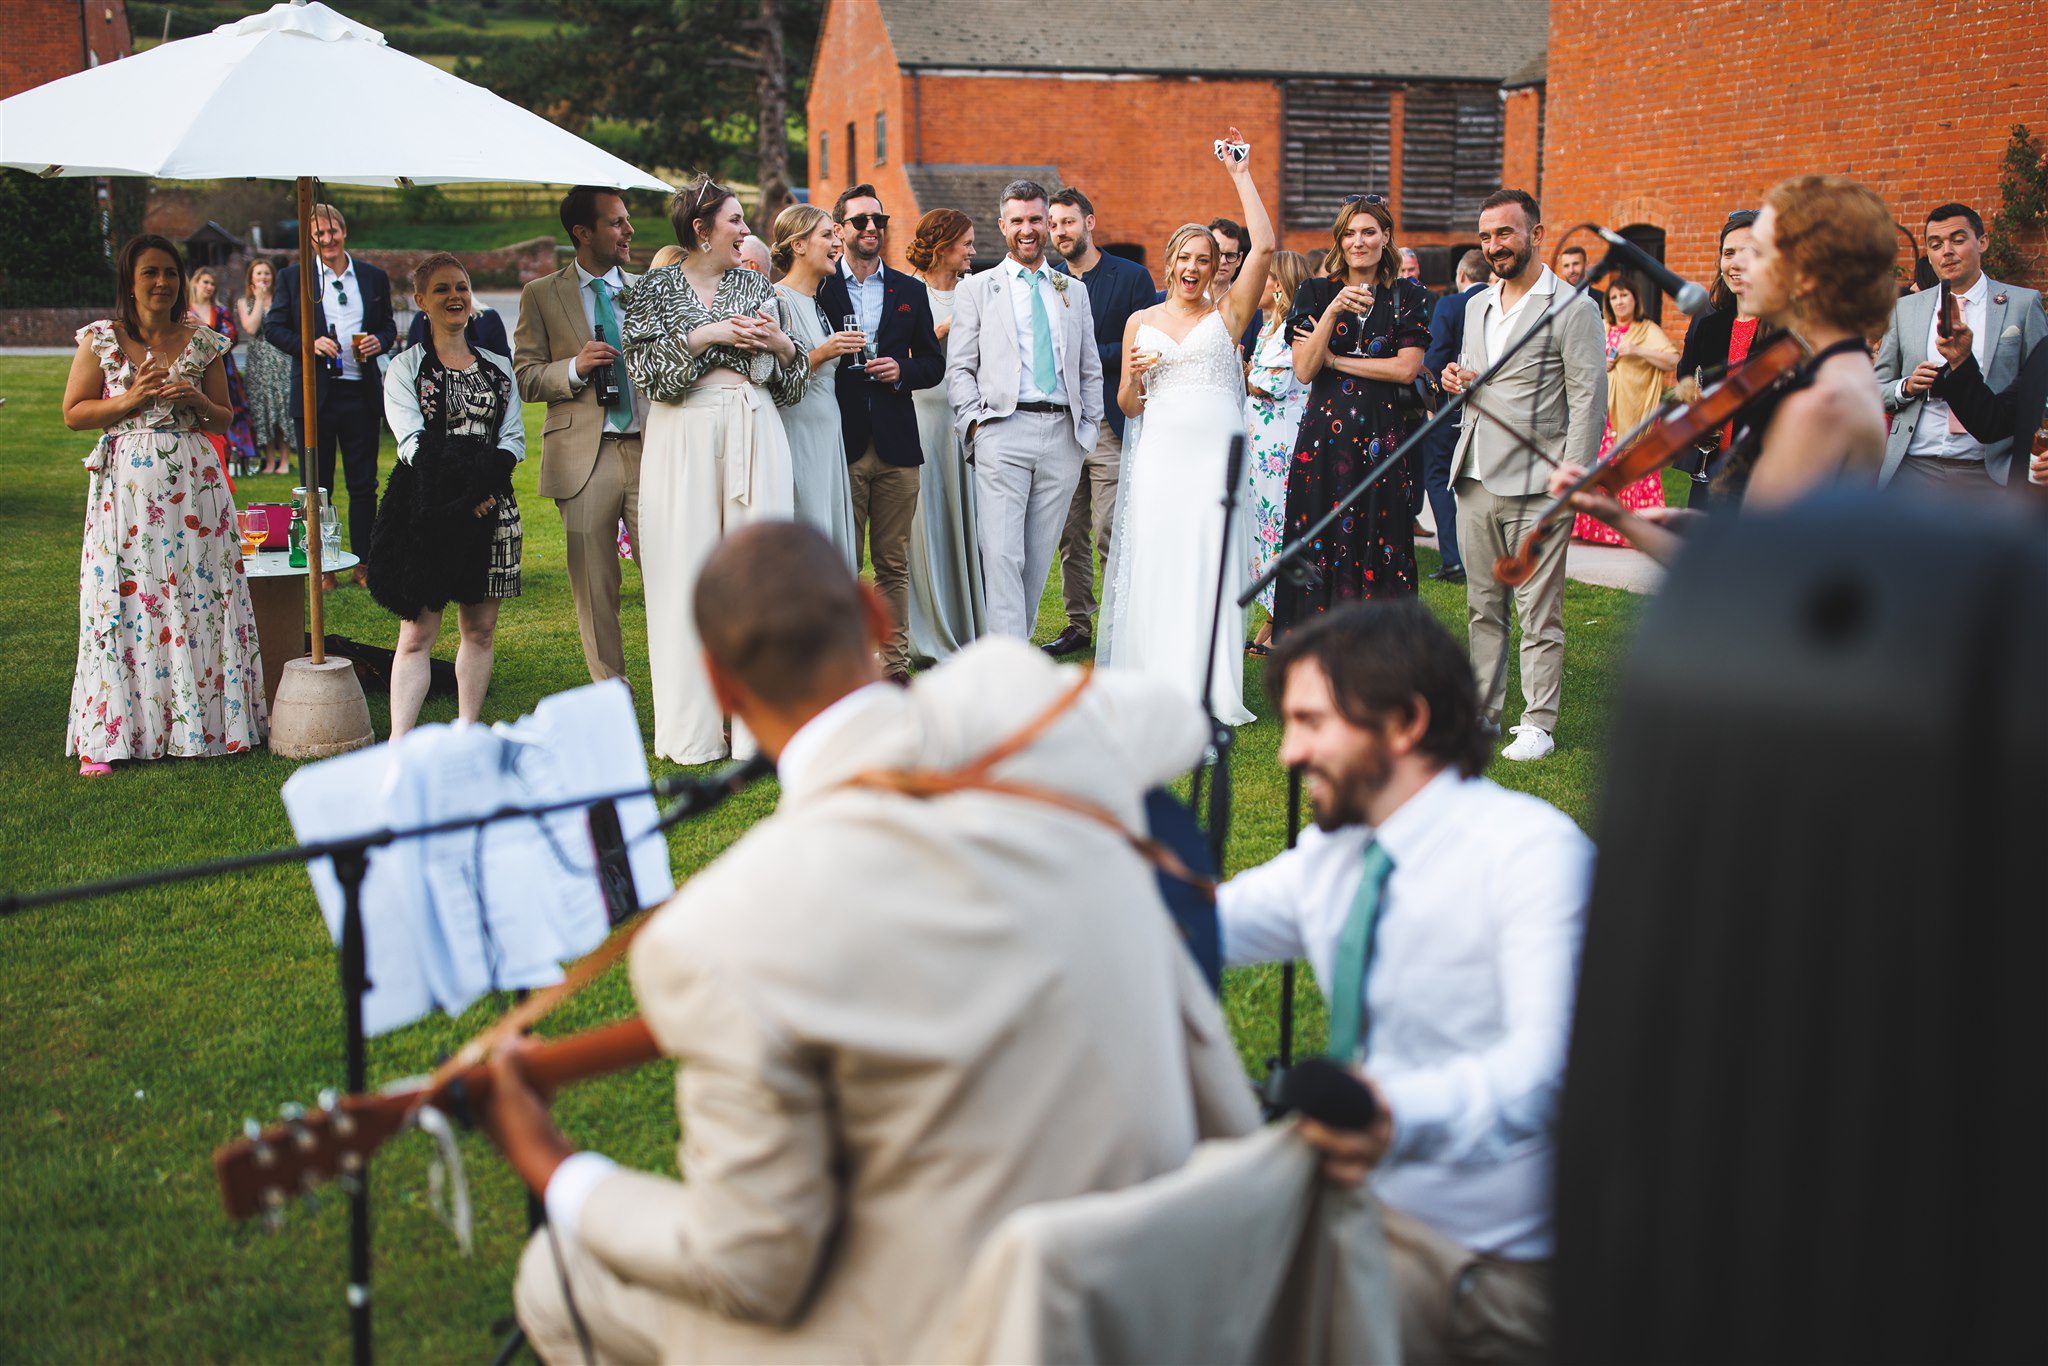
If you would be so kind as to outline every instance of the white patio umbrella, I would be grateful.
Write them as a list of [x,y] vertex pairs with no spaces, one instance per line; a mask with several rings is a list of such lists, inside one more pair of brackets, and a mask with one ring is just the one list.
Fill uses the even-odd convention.
[[[303,407],[309,419],[314,409],[314,276],[310,229],[315,182],[378,186],[474,182],[577,184],[667,190],[668,184],[515,104],[386,45],[383,35],[316,2],[285,3],[200,35],[74,74],[0,101],[0,165],[48,176],[147,176],[160,179],[281,179],[297,181]],[[308,536],[313,665],[324,663],[319,536]],[[318,439],[310,419],[301,431],[301,470],[310,497],[309,523],[318,527],[318,491],[309,459]],[[281,683],[278,709],[289,706]]]

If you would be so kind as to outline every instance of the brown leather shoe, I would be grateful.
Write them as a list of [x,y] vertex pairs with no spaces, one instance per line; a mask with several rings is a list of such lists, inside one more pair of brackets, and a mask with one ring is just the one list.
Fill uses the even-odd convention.
[[323,592],[330,593],[335,592],[338,588],[338,581],[336,575],[330,572],[323,572],[321,576],[321,587]]
[[367,588],[367,576],[365,568],[358,566],[351,571],[352,582],[356,587]]

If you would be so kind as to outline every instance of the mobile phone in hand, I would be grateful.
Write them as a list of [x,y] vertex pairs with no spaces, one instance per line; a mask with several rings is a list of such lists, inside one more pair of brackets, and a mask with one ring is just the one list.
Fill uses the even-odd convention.
[[1948,281],[1941,281],[1938,286],[1937,311],[1937,335],[1942,338],[1949,338],[1953,333],[1950,309],[1951,293]]

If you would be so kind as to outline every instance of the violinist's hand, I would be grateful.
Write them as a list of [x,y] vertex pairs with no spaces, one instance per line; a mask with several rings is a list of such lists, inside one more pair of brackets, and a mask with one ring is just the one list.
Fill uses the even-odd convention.
[[551,1120],[547,1097],[527,1076],[522,1061],[527,1045],[517,1038],[498,1047],[489,1064],[492,1083],[489,1100],[480,1117],[480,1127],[535,1194],[543,1193],[553,1172],[575,1150]]
[[1385,1157],[1391,1146],[1395,1122],[1383,1093],[1367,1078],[1360,1076],[1376,1102],[1376,1115],[1370,1126],[1363,1130],[1345,1130],[1332,1128],[1304,1116],[1297,1121],[1297,1132],[1321,1154],[1321,1171],[1324,1178],[1336,1185],[1354,1187],[1360,1184]]
[[1960,313],[1959,306],[1951,316],[1951,333],[1947,337],[1936,334],[1936,348],[1950,369],[1958,368],[1963,360],[1973,353],[1973,334],[1965,322],[1955,315]]
[[[1604,489],[1589,485],[1570,496],[1568,504],[1575,512],[1582,513],[1610,526],[1626,511],[1616,496]],[[1553,471],[1548,488],[1549,495],[1553,498],[1563,497],[1572,486],[1585,478],[1588,472],[1583,468],[1567,462],[1561,464]]]

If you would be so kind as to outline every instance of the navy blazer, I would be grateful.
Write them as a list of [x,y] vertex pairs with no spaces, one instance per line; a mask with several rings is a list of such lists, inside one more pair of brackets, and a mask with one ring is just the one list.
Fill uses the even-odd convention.
[[[465,327],[465,335],[472,350],[483,349],[508,357],[512,354],[503,320],[494,308],[482,308],[473,315]],[[428,328],[424,312],[415,310],[408,328],[406,348],[420,344],[427,338]]]
[[[869,380],[851,356],[842,359],[835,374],[835,393],[840,410],[845,451],[849,464],[859,461],[872,443],[881,461],[895,467],[918,467],[923,461],[912,391],[938,386],[945,374],[945,353],[937,339],[927,291],[922,281],[883,265],[884,294],[881,321],[872,340],[877,355],[898,360],[902,376],[894,385]],[[830,331],[838,331],[842,318],[855,312],[842,270],[835,268],[820,285],[816,298]]]
[[[263,325],[264,338],[291,357],[291,391],[295,404],[303,392],[300,371],[301,344],[299,302],[299,264],[291,263],[278,272],[272,309],[266,314]],[[363,330],[377,338],[385,356],[396,350],[396,333],[389,277],[382,269],[358,258],[351,260],[363,296],[364,314]],[[316,290],[314,329],[316,337],[326,334],[328,324],[320,292]],[[326,366],[320,366],[316,376],[318,403],[324,404],[331,375]],[[376,379],[374,369],[365,378]],[[341,338],[344,347],[349,339]]]
[[1462,349],[1467,301],[1476,293],[1489,286],[1483,282],[1468,287],[1462,291],[1444,296],[1437,301],[1430,322],[1430,342],[1425,354],[1423,369],[1432,375],[1440,376],[1445,366],[1458,357]]

